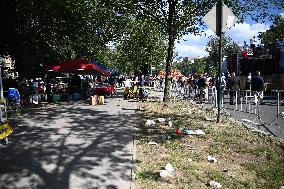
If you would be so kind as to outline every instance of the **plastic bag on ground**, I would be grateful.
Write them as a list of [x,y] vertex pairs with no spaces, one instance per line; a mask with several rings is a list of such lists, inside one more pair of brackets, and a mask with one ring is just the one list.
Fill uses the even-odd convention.
[[184,132],[183,130],[184,134],[189,135],[205,135],[204,131],[200,129],[195,130],[191,130],[186,128],[185,130],[184,128]]
[[164,118],[157,118],[158,122],[162,123],[166,121],[166,119]]
[[155,142],[150,142],[147,144],[152,145],[157,145],[157,143]]
[[156,124],[154,120],[150,120],[148,119],[145,124],[147,126],[155,125]]
[[175,172],[174,171],[174,170],[173,166],[169,163],[167,163],[166,167],[165,165],[165,170],[166,170],[171,173]]
[[173,124],[171,120],[168,121],[168,126],[171,127],[173,126]]
[[210,183],[209,183],[211,187],[216,188],[220,188],[223,186],[221,184],[213,180],[214,181],[210,181]]
[[217,163],[217,159],[214,157],[210,155],[209,155],[207,159],[208,159],[209,162]]

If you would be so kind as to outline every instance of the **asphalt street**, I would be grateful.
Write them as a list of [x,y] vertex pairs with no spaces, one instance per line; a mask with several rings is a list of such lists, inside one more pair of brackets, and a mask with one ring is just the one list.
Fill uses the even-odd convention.
[[229,105],[229,95],[225,95],[224,105],[222,111],[223,115],[227,115],[228,112],[232,117],[240,121],[245,124],[266,132],[277,137],[284,139],[284,104],[280,102],[279,105],[279,111],[277,114],[277,99],[275,95],[271,96],[264,96],[264,101],[263,99],[264,104],[261,104],[257,106],[254,105],[254,97],[248,100],[247,104],[243,100],[242,109],[239,103],[237,107],[234,105]]
[[59,105],[50,105],[22,115],[12,119],[11,122],[15,131],[9,136],[10,144],[6,147],[1,146],[0,151],[0,189],[13,189],[17,188],[24,189],[42,188],[55,189],[76,189],[80,188],[89,189],[124,189],[135,188],[132,177],[133,173],[133,156],[135,148],[134,143],[134,129],[136,121],[135,108],[136,110],[136,102],[126,101],[120,98],[114,98],[106,99],[106,104],[102,105],[91,106],[83,102],[64,103]]

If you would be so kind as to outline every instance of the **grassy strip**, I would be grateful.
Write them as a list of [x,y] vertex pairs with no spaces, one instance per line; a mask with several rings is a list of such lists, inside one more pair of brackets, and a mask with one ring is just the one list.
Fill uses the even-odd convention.
[[[141,117],[141,121],[137,136],[137,158],[136,181],[138,188],[152,189],[161,188],[211,188],[208,184],[212,179],[222,184],[223,188],[253,188],[257,189],[266,188],[280,188],[284,183],[284,145],[274,138],[260,133],[254,132],[231,119],[223,119],[221,124],[216,124],[214,120],[215,112],[204,110],[197,106],[186,102],[178,102],[165,105],[163,103],[151,102],[147,102],[139,106],[144,110],[139,112]],[[175,177],[166,182],[160,179],[159,174],[159,170],[164,167],[167,163],[171,163],[175,170]],[[202,136],[184,135],[178,135],[174,132],[176,127],[195,129],[201,129],[207,134]],[[168,118],[173,118],[173,128],[168,127],[166,123],[162,123],[154,126],[145,126],[146,119],[155,119],[159,117]],[[217,159],[217,163],[208,162],[207,155],[212,155]],[[159,143],[156,145],[149,145],[148,141],[153,141]]]

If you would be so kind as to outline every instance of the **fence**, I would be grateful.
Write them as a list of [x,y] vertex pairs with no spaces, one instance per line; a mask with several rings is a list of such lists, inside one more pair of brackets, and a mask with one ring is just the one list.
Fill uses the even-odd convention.
[[[236,91],[224,90],[221,93],[221,103],[222,113],[232,116],[240,115],[244,115],[249,119],[242,119],[240,120],[247,123],[252,126],[252,124],[265,127],[268,131],[268,126],[275,125],[281,129],[284,129],[284,127],[279,127],[278,125],[284,126],[284,108],[282,105],[284,102],[283,98],[284,90],[271,90],[270,93],[265,92],[264,94],[260,92],[248,90],[240,90]],[[198,87],[194,87],[190,85],[185,85],[183,88],[177,85],[173,85],[171,90],[173,96],[179,96],[185,100],[189,99],[204,103],[204,105],[215,108],[217,108],[217,91],[215,86],[205,88],[202,92]],[[163,91],[164,87],[162,82],[156,81],[154,83],[154,91]],[[234,93],[234,98],[233,105],[228,102],[229,92]],[[200,98],[200,94],[202,94],[202,98]],[[282,114],[281,112],[282,106],[283,107]],[[262,104],[263,101],[266,104]]]

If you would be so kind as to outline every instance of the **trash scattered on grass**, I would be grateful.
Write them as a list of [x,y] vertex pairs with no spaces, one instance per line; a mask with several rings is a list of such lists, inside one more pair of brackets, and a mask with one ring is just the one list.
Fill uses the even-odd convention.
[[173,126],[173,124],[171,120],[168,121],[168,126],[171,127]]
[[228,172],[228,169],[223,169],[223,172]]
[[211,187],[217,188],[221,188],[223,186],[221,184],[213,180],[214,181],[210,181],[210,183],[209,183]]
[[216,118],[213,118],[205,117],[205,120],[208,121],[216,121]]
[[157,145],[157,143],[155,142],[148,142],[149,145]]
[[162,123],[166,121],[166,119],[164,118],[157,118],[158,122]]
[[186,159],[189,161],[187,162],[192,162],[194,160],[190,158]]
[[166,170],[171,173],[175,172],[174,171],[174,170],[173,166],[169,163],[167,163],[166,167],[165,165],[165,170]]
[[170,179],[174,177],[173,174],[170,173],[166,170],[162,170],[158,171],[160,172],[160,177],[164,180],[169,181]]
[[145,124],[147,126],[155,125],[156,124],[154,120],[150,120],[148,119]]
[[183,132],[180,128],[176,128],[176,132],[175,130],[176,134],[180,135],[184,133]]
[[164,180],[169,180],[174,177],[174,170],[173,166],[169,163],[167,163],[166,167],[165,165],[165,170],[163,170],[163,169],[159,171],[160,173],[160,177]]
[[216,158],[210,155],[209,155],[207,159],[208,159],[208,161],[213,163],[217,163],[217,162]]
[[200,129],[195,130],[191,130],[187,128],[186,127],[183,131],[184,134],[187,135],[205,135],[204,131]]
[[205,135],[204,131],[203,131],[199,129],[197,130],[195,130],[196,135]]

